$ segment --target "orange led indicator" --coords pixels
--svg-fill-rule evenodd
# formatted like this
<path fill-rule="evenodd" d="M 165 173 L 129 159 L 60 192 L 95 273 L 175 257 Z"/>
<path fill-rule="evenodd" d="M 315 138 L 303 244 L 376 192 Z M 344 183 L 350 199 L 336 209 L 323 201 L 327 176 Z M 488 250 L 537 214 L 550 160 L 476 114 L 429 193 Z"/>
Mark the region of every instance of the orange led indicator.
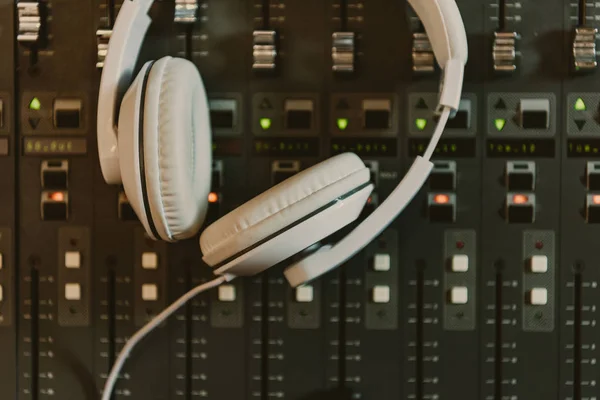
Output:
<path fill-rule="evenodd" d="M 600 204 L 600 195 L 593 195 L 592 198 L 593 204 L 598 205 Z"/>
<path fill-rule="evenodd" d="M 444 194 L 438 194 L 434 196 L 434 202 L 437 204 L 445 204 L 449 203 L 450 200 L 448 195 Z"/>
<path fill-rule="evenodd" d="M 214 192 L 210 192 L 208 196 L 208 199 L 209 203 L 214 203 L 218 202 L 219 198 L 218 194 Z"/>
<path fill-rule="evenodd" d="M 59 202 L 63 202 L 64 200 L 64 193 L 62 192 L 52 192 L 49 197 L 52 201 Z"/>
<path fill-rule="evenodd" d="M 513 202 L 516 204 L 524 204 L 528 202 L 528 196 L 520 194 L 517 194 L 513 196 Z"/>

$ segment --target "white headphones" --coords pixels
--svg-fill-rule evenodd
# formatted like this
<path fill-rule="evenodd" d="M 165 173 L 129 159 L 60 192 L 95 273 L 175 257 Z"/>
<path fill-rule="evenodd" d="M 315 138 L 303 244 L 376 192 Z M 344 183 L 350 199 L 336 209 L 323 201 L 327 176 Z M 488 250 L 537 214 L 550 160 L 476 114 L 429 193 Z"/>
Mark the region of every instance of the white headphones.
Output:
<path fill-rule="evenodd" d="M 144 38 L 151 21 L 147 13 L 154 0 L 124 0 L 111 37 L 100 84 L 98 111 L 98 144 L 101 167 L 106 183 L 122 184 L 132 207 L 151 238 L 173 241 L 190 237 L 197 233 L 206 215 L 211 175 L 211 137 L 208 103 L 203 83 L 195 66 L 187 60 L 168 57 L 146 63 L 131 84 L 132 73 Z M 238 276 L 254 275 L 305 250 L 355 220 L 359 215 L 373 189 L 369 170 L 356 154 L 346 153 L 331 158 L 297 174 L 256 197 L 223 217 L 205 229 L 200 238 L 200 245 L 205 263 L 212 267 L 219 278 L 196 288 L 173 304 L 132 337 L 119 356 L 105 386 L 103 400 L 109 399 L 120 369 L 134 345 L 189 299 L 202 291 Z M 468 51 L 465 29 L 455 0 L 408 0 L 421 20 L 430 39 L 437 61 L 443 72 L 437 110 L 440 115 L 437 127 L 423 156 L 418 156 L 407 174 L 390 196 L 350 233 L 334 246 L 325 246 L 285 270 L 285 277 L 295 287 L 319 277 L 352 257 L 382 232 L 408 204 L 424 184 L 433 166 L 430 160 L 448 119 L 458 109 Z M 127 90 L 119 107 L 119 97 Z"/>

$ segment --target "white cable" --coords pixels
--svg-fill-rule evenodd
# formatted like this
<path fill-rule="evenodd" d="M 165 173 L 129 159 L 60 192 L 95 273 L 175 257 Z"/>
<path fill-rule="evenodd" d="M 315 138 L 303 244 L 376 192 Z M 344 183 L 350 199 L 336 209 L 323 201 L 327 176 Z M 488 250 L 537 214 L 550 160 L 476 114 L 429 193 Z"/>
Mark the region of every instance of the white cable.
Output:
<path fill-rule="evenodd" d="M 225 275 L 208 282 L 200 285 L 192 289 L 173 303 L 134 334 L 127 342 L 121 351 L 116 361 L 113 366 L 105 384 L 102 396 L 102 400 L 110 400 L 111 396 L 120 373 L 126 360 L 135 346 L 146 336 L 195 296 L 205 291 L 220 285 L 225 282 L 232 280 L 234 277 L 230 275 Z"/>
<path fill-rule="evenodd" d="M 424 154 L 423 157 L 426 160 L 430 160 L 436 148 L 443 133 L 448 120 L 451 109 L 448 107 L 444 107 L 439 120 L 432 136 Z"/>

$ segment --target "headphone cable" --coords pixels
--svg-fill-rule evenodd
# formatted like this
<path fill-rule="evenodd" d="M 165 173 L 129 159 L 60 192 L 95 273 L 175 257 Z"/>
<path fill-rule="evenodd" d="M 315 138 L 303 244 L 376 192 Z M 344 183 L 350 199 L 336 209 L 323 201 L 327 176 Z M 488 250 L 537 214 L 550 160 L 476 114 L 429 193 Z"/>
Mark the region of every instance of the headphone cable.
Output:
<path fill-rule="evenodd" d="M 127 342 L 119 354 L 111 370 L 104 387 L 102 395 L 102 400 L 110 400 L 118 378 L 126 360 L 132 351 L 139 342 L 194 297 L 201 293 L 218 286 L 225 282 L 231 281 L 235 276 L 229 275 L 223 275 L 213 280 L 200 285 L 192 289 L 174 302 L 135 333 Z"/>

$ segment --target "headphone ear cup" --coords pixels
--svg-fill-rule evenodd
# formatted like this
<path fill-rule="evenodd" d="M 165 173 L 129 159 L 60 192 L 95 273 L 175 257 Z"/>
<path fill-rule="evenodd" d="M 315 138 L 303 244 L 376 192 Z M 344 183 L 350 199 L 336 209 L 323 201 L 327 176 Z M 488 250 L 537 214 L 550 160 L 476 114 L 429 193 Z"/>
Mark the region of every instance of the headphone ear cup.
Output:
<path fill-rule="evenodd" d="M 210 186 L 212 158 L 208 103 L 204 86 L 196 67 L 187 60 L 165 57 L 151 65 L 146 71 L 142 89 L 135 90 L 135 107 L 133 99 L 129 104 L 123 99 L 119 121 L 119 138 L 120 154 L 121 166 L 126 193 L 134 209 L 151 237 L 168 241 L 184 239 L 195 235 L 204 221 L 207 211 Z M 126 169 L 137 171 L 134 184 L 126 185 Z M 134 138 L 131 146 L 120 147 L 123 133 Z M 134 126 L 131 130 L 121 131 L 122 120 L 124 125 Z"/>
<path fill-rule="evenodd" d="M 346 196 L 368 186 L 370 178 L 370 172 L 359 157 L 352 153 L 344 153 L 326 160 L 289 178 L 234 210 L 206 228 L 199 239 L 204 262 L 215 268 L 227 260 L 234 259 L 291 228 L 296 224 L 335 204 Z M 285 258 L 295 254 L 305 248 L 295 249 L 296 242 L 291 244 L 281 251 L 289 251 Z M 315 232 L 313 237 L 305 238 L 310 242 L 307 246 L 321 240 L 320 232 Z"/>

